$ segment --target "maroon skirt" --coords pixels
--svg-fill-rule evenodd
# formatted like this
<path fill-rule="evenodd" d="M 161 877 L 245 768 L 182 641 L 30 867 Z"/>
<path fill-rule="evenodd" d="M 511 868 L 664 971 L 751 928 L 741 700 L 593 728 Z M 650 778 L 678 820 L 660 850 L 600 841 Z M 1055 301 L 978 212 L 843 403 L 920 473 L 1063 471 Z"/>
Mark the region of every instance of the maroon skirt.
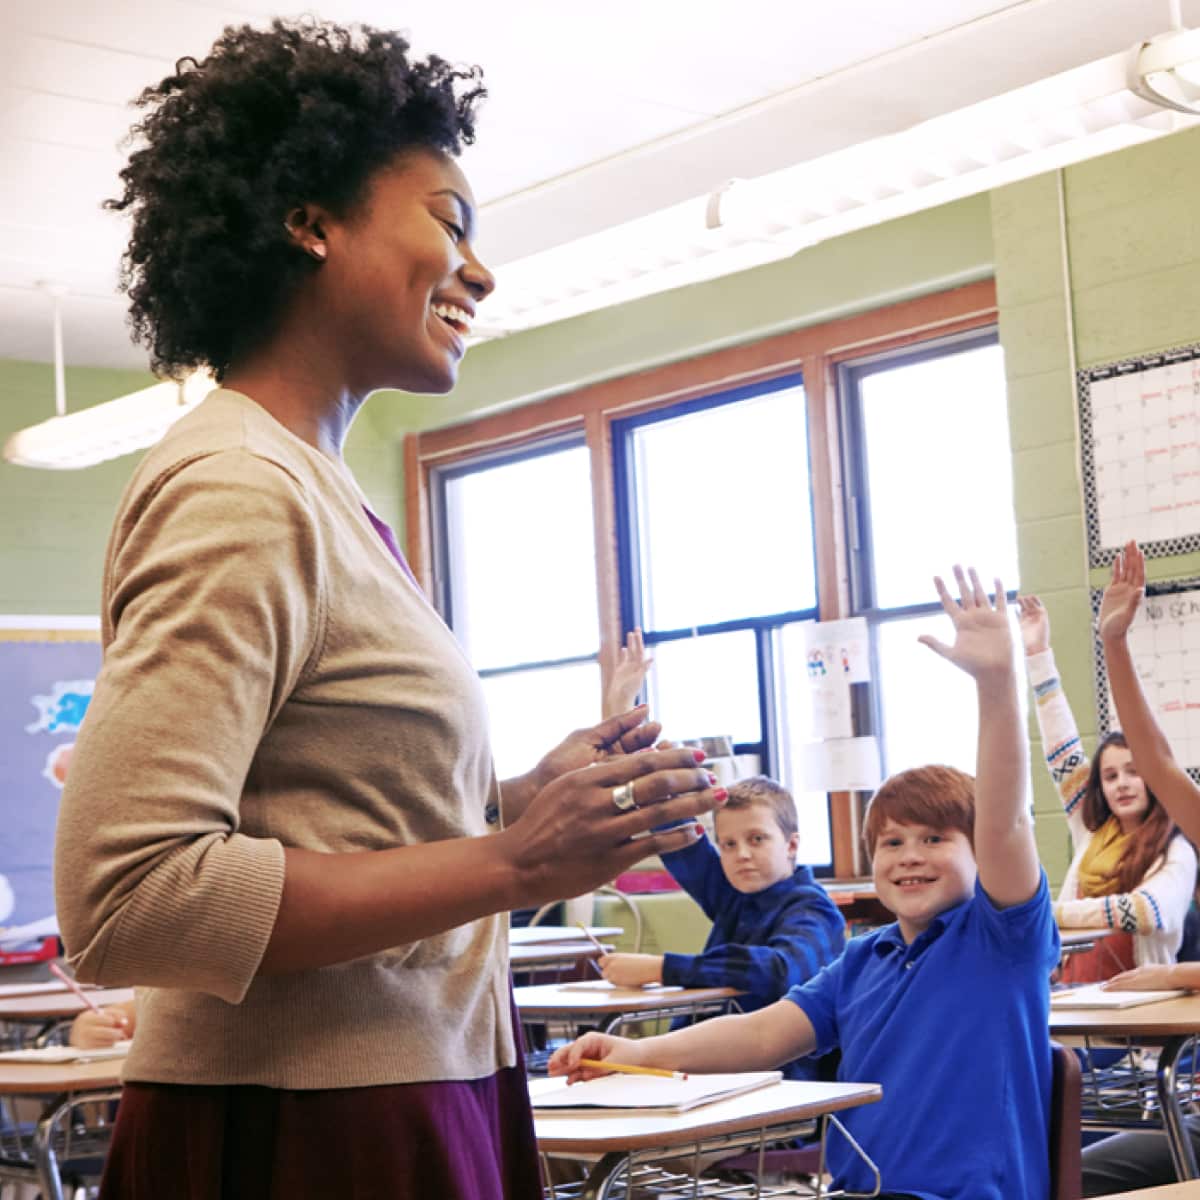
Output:
<path fill-rule="evenodd" d="M 100 1194 L 102 1200 L 323 1200 L 333 1197 L 378 1200 L 541 1200 L 542 1190 L 524 1068 L 520 1064 L 485 1079 L 310 1091 L 287 1091 L 255 1086 L 212 1086 L 129 1083 L 124 1088 Z"/>

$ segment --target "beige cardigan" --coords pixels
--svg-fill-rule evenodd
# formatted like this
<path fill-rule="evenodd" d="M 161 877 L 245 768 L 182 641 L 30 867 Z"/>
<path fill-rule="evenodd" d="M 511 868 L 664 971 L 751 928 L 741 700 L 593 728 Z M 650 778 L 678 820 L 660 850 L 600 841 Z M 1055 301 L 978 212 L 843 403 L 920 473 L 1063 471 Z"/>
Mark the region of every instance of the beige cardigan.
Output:
<path fill-rule="evenodd" d="M 140 464 L 122 498 L 107 552 L 102 613 L 105 656 L 62 797 L 55 868 L 60 927 L 78 977 L 101 984 L 148 986 L 125 1078 L 184 1083 L 243 1083 L 303 1089 L 481 1077 L 514 1063 L 504 917 L 493 917 L 353 962 L 286 975 L 256 976 L 276 915 L 284 882 L 284 846 L 332 852 L 386 848 L 487 833 L 486 813 L 500 807 L 480 686 L 456 641 L 368 524 L 357 487 L 342 468 L 288 432 L 252 400 L 222 389 L 178 423 Z"/>

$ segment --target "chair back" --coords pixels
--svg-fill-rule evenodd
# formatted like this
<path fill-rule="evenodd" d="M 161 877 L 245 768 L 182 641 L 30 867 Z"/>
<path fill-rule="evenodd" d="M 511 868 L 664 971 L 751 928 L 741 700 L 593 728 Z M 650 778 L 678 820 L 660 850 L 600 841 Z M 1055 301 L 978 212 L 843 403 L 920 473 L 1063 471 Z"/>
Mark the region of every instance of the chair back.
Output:
<path fill-rule="evenodd" d="M 1050 1200 L 1082 1200 L 1081 1143 L 1081 1108 L 1082 1086 L 1079 1059 L 1072 1049 L 1052 1041 L 1052 1085 L 1049 1142 L 1050 1156 Z"/>

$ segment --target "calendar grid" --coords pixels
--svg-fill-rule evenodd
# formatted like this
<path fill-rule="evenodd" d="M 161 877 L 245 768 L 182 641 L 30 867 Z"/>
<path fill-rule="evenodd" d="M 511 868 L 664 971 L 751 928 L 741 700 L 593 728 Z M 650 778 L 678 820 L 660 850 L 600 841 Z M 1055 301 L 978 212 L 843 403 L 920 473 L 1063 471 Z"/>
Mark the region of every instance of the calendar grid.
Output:
<path fill-rule="evenodd" d="M 1124 542 L 1135 537 L 1148 557 L 1164 557 L 1200 550 L 1200 343 L 1078 371 L 1077 381 L 1082 467 L 1089 560 L 1092 567 L 1109 565 Z"/>

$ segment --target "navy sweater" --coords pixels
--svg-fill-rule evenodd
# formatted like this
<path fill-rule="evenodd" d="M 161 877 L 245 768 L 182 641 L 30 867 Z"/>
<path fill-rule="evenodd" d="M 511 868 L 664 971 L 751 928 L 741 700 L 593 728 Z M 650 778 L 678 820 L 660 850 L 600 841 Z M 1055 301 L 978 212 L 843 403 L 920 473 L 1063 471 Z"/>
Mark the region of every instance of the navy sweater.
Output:
<path fill-rule="evenodd" d="M 785 997 L 790 987 L 805 982 L 841 954 L 845 944 L 845 923 L 835 904 L 805 865 L 797 866 L 792 875 L 757 893 L 743 893 L 731 885 L 721 867 L 719 853 L 709 840 L 703 839 L 682 850 L 662 856 L 665 867 L 714 923 L 703 952 L 694 955 L 667 953 L 663 956 L 662 983 L 692 987 L 733 987 L 745 993 L 737 1002 L 744 1012 L 757 1010 Z M 814 1073 L 812 1060 L 801 1060 L 786 1072 L 791 1078 L 812 1078 Z"/>

